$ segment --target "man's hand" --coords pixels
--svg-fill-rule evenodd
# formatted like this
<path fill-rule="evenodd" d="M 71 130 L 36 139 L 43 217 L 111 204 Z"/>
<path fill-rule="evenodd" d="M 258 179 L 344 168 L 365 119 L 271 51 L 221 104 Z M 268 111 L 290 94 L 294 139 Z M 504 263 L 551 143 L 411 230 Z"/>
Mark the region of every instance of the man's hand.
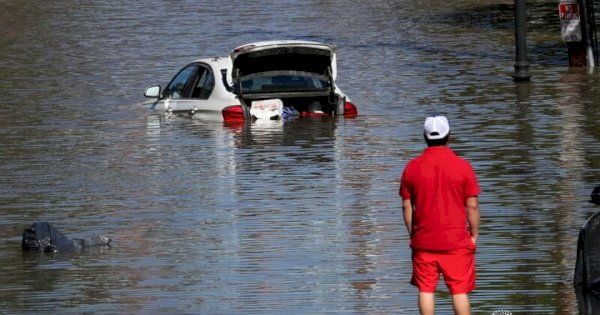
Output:
<path fill-rule="evenodd" d="M 403 201 L 404 219 L 405 223 L 409 236 L 413 237 L 412 236 L 412 224 L 413 208 L 412 203 L 410 199 L 404 199 Z"/>
<path fill-rule="evenodd" d="M 466 199 L 467 218 L 469 225 L 469 229 L 472 241 L 475 246 L 478 236 L 480 221 L 480 212 L 478 198 L 477 196 L 471 196 Z"/>

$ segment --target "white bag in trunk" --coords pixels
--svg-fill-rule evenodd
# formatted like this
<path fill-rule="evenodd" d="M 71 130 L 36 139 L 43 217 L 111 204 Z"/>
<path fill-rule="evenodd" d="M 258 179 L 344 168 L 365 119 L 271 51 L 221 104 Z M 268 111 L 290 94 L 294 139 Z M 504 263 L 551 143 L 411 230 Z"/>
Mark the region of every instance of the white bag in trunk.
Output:
<path fill-rule="evenodd" d="M 258 120 L 264 119 L 265 120 L 277 120 L 281 119 L 283 110 L 283 103 L 281 99 L 266 99 L 268 100 L 252 101 L 250 111 L 251 116 Z"/>

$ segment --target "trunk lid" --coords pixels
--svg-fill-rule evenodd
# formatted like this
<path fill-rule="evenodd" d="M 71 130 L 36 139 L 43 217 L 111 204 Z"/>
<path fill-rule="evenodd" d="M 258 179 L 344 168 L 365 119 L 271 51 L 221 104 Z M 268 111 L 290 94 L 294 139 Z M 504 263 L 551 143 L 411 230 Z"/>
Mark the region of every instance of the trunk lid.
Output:
<path fill-rule="evenodd" d="M 231 52 L 230 57 L 232 61 L 233 67 L 232 75 L 234 82 L 242 77 L 268 72 L 280 71 L 301 72 L 312 73 L 323 76 L 330 76 L 335 80 L 336 72 L 335 47 L 317 42 L 288 40 L 286 41 L 269 41 L 253 43 L 237 47 Z"/>
<path fill-rule="evenodd" d="M 230 54 L 232 66 L 231 75 L 234 93 L 241 98 L 275 98 L 296 96 L 307 97 L 331 94 L 335 89 L 334 81 L 336 73 L 335 47 L 317 42 L 287 40 L 289 41 L 274 41 L 258 42 L 237 47 Z"/>

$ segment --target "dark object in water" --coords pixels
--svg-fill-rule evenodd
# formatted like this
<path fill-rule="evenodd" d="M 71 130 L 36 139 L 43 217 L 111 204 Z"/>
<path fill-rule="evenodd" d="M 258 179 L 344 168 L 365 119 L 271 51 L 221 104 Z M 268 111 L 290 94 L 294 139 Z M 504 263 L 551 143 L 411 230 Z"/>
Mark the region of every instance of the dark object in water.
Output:
<path fill-rule="evenodd" d="M 110 238 L 100 235 L 93 235 L 83 238 L 84 239 L 76 238 L 70 239 L 63 234 L 47 222 L 34 222 L 31 227 L 25 229 L 23 233 L 22 244 L 22 249 L 44 252 L 66 252 L 83 249 L 87 247 L 96 246 L 109 246 L 112 241 Z"/>
<path fill-rule="evenodd" d="M 592 214 L 582 226 L 579 232 L 577 247 L 577 252 L 574 283 L 576 287 L 583 289 L 585 291 L 591 291 L 600 292 L 600 209 Z M 591 194 L 591 198 L 590 202 L 600 205 L 600 185 L 594 188 Z"/>
<path fill-rule="evenodd" d="M 591 194 L 591 198 L 590 202 L 591 202 L 597 205 L 600 205 L 600 185 L 594 188 L 592 193 Z"/>
<path fill-rule="evenodd" d="M 574 280 L 575 288 L 580 314 L 600 314 L 600 215 L 600 210 L 596 210 L 582 226 L 579 232 L 577 247 L 577 253 Z M 590 202 L 600 205 L 600 186 L 596 186 L 592 192 Z"/>

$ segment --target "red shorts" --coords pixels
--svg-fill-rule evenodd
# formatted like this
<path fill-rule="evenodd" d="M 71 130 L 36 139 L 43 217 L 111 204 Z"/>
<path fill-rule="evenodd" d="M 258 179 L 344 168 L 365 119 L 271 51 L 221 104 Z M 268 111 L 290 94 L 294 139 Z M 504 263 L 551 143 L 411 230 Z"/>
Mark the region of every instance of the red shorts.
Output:
<path fill-rule="evenodd" d="M 419 288 L 420 292 L 434 293 L 436 289 L 440 272 L 443 276 L 447 287 L 452 295 L 459 294 L 468 293 L 475 289 L 475 245 L 448 251 L 430 251 L 413 249 L 412 253 L 413 273 L 411 283 Z"/>

